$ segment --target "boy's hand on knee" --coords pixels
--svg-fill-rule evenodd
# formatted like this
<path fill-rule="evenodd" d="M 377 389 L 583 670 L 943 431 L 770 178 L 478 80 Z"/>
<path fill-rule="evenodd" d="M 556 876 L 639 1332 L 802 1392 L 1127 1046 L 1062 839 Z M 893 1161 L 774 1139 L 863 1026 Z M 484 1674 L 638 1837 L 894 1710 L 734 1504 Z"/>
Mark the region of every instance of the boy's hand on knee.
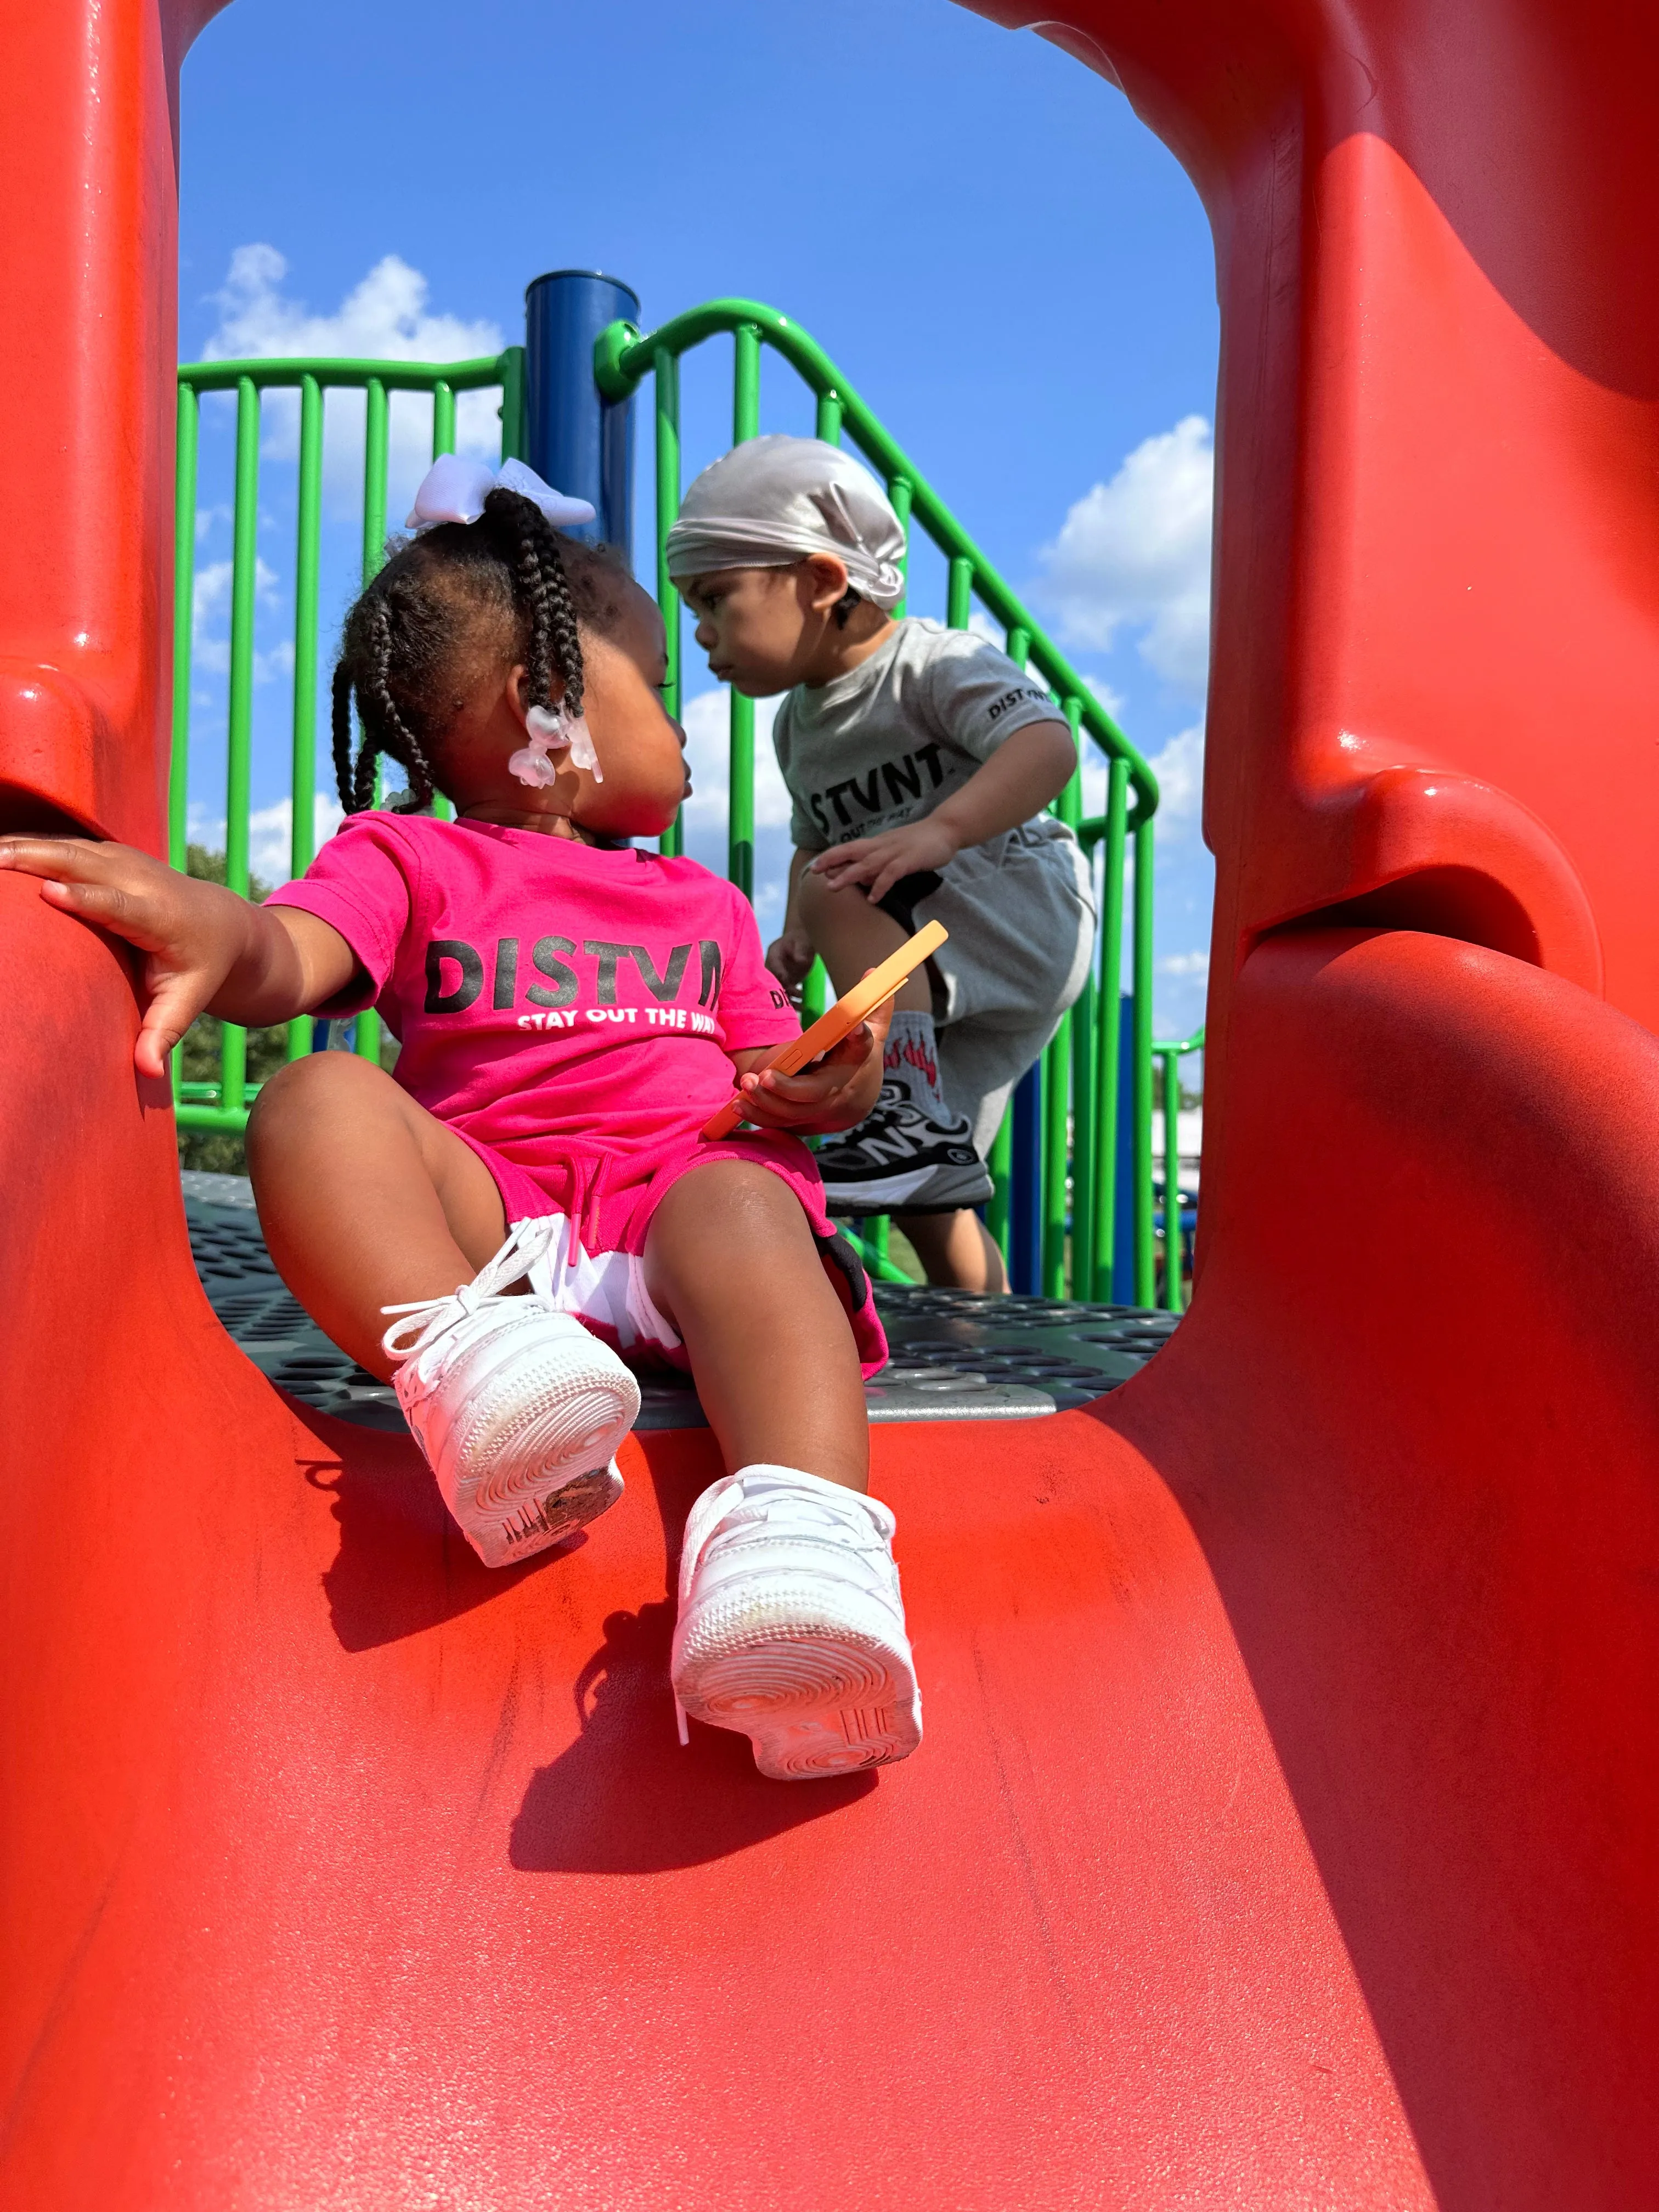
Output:
<path fill-rule="evenodd" d="M 817 953 L 811 939 L 805 930 L 797 927 L 787 927 L 767 950 L 764 964 L 787 992 L 794 994 L 810 970 Z"/>
<path fill-rule="evenodd" d="M 810 872 L 822 878 L 830 890 L 861 884 L 870 902 L 877 904 L 896 883 L 909 874 L 942 871 L 961 849 L 962 842 L 937 812 L 912 823 L 869 837 L 853 840 L 818 854 L 811 864 Z"/>
<path fill-rule="evenodd" d="M 874 1106 L 882 1080 L 884 1050 L 892 1011 L 890 1000 L 807 1068 L 793 1077 L 766 1067 L 739 1077 L 744 1120 L 754 1125 L 797 1134 L 830 1133 L 852 1127 L 863 1120 Z"/>

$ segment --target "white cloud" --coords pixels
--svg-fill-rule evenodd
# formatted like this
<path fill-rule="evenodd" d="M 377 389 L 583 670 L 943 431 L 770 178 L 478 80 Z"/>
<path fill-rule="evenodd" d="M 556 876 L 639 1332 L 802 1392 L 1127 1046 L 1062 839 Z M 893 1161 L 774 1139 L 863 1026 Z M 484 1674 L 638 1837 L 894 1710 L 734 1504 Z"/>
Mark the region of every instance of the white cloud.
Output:
<path fill-rule="evenodd" d="M 1207 666 L 1213 451 L 1210 426 L 1202 417 L 1190 415 L 1169 431 L 1148 437 L 1128 455 L 1109 483 L 1097 483 L 1071 507 L 1054 542 L 1042 550 L 1045 573 L 1040 597 L 1053 611 L 1061 637 L 1073 645 L 1109 651 L 1124 627 L 1140 631 L 1138 651 L 1170 685 L 1196 700 L 1203 697 Z"/>
<path fill-rule="evenodd" d="M 685 704 L 683 717 L 694 789 L 684 813 L 689 839 L 693 833 L 717 833 L 724 848 L 729 788 L 729 689 L 723 687 L 698 695 Z M 755 702 L 755 818 L 757 831 L 787 826 L 792 811 L 788 793 L 778 769 L 770 736 L 780 698 Z"/>
<path fill-rule="evenodd" d="M 428 311 L 428 280 L 395 253 L 383 257 L 331 314 L 319 315 L 281 291 L 289 265 L 280 252 L 267 244 L 250 244 L 234 250 L 225 285 L 216 296 L 222 321 L 204 350 L 207 358 L 310 356 L 449 361 L 500 352 L 503 342 L 498 325 Z"/>
<path fill-rule="evenodd" d="M 285 798 L 250 813 L 250 873 L 272 886 L 289 880 L 291 853 L 292 802 Z M 204 807 L 193 804 L 189 810 L 187 833 L 191 842 L 222 853 L 226 840 L 225 817 L 210 815 Z M 314 797 L 313 849 L 319 848 L 334 832 L 344 816 L 335 799 L 319 792 Z"/>
<path fill-rule="evenodd" d="M 1173 978 L 1182 980 L 1206 980 L 1210 957 L 1207 950 L 1198 949 L 1168 956 L 1158 960 L 1156 964 L 1159 972 Z"/>
<path fill-rule="evenodd" d="M 1202 725 L 1195 725 L 1173 736 L 1148 762 L 1158 783 L 1160 801 L 1156 821 L 1166 836 L 1182 835 L 1197 823 L 1201 811 L 1204 759 L 1204 732 Z"/>
<path fill-rule="evenodd" d="M 447 362 L 498 354 L 505 343 L 499 325 L 486 319 L 471 320 L 430 308 L 428 278 L 394 253 L 383 256 L 331 313 L 319 313 L 283 290 L 289 264 L 274 246 L 256 242 L 234 249 L 224 287 L 214 296 L 221 320 L 203 350 L 209 359 L 320 357 Z M 392 397 L 389 454 L 390 518 L 397 527 L 430 456 L 430 407 L 417 395 Z M 360 501 L 365 404 L 362 395 L 343 391 L 326 402 L 325 471 L 331 498 Z M 499 396 L 489 391 L 458 395 L 456 430 L 459 450 L 492 458 L 500 449 Z M 264 399 L 265 453 L 276 459 L 293 459 L 298 449 L 298 402 L 293 394 L 270 393 Z"/>
<path fill-rule="evenodd" d="M 230 663 L 229 637 L 220 627 L 228 617 L 234 566 L 229 559 L 205 565 L 194 575 L 192 601 L 192 666 L 221 675 L 228 674 Z M 253 658 L 253 679 L 256 686 L 292 675 L 295 652 L 291 640 L 283 640 L 267 653 L 256 649 Z M 255 602 L 270 610 L 281 606 L 281 595 L 276 572 L 256 555 Z"/>
<path fill-rule="evenodd" d="M 1124 696 L 1103 678 L 1091 676 L 1085 678 L 1091 690 L 1108 713 L 1121 726 L 1127 710 L 1127 702 Z"/>

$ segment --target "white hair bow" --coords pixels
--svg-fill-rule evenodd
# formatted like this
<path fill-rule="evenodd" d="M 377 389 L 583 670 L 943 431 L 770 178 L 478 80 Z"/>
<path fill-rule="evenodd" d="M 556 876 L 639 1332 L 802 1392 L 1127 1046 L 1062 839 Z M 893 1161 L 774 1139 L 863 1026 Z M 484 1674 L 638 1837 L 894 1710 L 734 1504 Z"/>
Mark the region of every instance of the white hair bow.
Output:
<path fill-rule="evenodd" d="M 435 459 L 419 487 L 405 526 L 417 533 L 446 522 L 471 524 L 481 517 L 489 492 L 500 487 L 532 500 L 555 528 L 592 521 L 597 511 L 590 502 L 561 494 L 517 459 L 508 459 L 495 471 L 479 459 L 452 454 Z"/>

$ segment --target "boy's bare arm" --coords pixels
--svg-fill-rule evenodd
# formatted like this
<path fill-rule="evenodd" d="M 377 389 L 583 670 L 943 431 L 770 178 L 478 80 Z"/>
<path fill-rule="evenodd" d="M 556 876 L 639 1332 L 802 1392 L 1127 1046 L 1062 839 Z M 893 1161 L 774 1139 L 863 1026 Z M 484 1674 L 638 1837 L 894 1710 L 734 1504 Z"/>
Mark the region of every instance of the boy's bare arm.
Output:
<path fill-rule="evenodd" d="M 811 859 L 810 867 L 834 890 L 860 884 L 873 904 L 906 875 L 943 869 L 957 853 L 1030 819 L 1058 795 L 1077 768 L 1077 747 L 1066 724 L 1047 720 L 1019 730 L 1008 738 L 969 781 L 927 816 L 913 823 L 832 848 Z"/>
<path fill-rule="evenodd" d="M 809 972 L 816 952 L 811 938 L 799 919 L 799 884 L 814 855 L 810 852 L 798 848 L 791 857 L 785 917 L 781 933 L 766 951 L 765 965 L 787 991 L 793 992 Z"/>
<path fill-rule="evenodd" d="M 344 989 L 357 969 L 356 957 L 340 933 L 315 916 L 294 909 L 257 906 L 222 887 L 191 878 L 133 848 L 88 839 L 0 839 L 0 867 L 43 878 L 41 897 L 70 915 L 108 930 L 143 951 L 145 1007 L 133 1058 L 141 1074 L 164 1075 L 167 1053 L 204 1011 L 251 1027 L 280 1023 L 325 1004 Z"/>

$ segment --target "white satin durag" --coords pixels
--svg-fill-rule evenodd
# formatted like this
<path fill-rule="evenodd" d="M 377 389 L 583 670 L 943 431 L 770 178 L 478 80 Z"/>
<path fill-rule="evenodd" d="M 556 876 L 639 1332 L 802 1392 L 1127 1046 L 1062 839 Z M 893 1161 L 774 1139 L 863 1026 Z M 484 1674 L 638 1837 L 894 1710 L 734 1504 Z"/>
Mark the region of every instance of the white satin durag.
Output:
<path fill-rule="evenodd" d="M 702 471 L 690 485 L 666 539 L 666 564 L 674 581 L 733 568 L 786 566 L 814 554 L 832 554 L 845 564 L 851 586 L 878 606 L 889 609 L 904 597 L 906 534 L 890 502 L 870 473 L 844 451 L 825 441 L 775 434 L 745 441 Z"/>

